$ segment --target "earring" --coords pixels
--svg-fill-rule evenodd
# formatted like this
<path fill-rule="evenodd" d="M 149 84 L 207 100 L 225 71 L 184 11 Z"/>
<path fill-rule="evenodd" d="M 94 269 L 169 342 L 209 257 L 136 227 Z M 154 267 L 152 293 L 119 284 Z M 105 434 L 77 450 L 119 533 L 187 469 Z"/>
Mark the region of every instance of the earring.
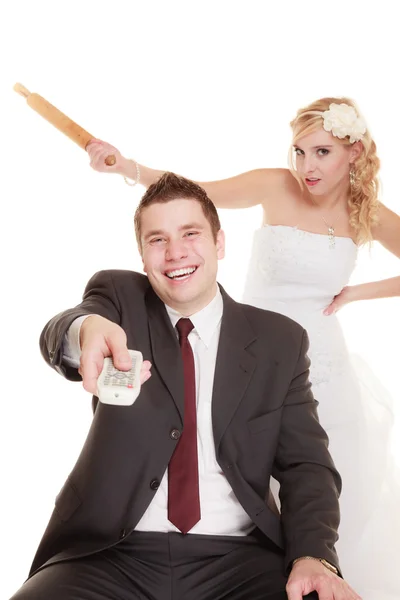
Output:
<path fill-rule="evenodd" d="M 349 174 L 349 179 L 351 188 L 352 187 L 354 187 L 356 180 L 356 175 L 354 167 L 351 167 Z"/>

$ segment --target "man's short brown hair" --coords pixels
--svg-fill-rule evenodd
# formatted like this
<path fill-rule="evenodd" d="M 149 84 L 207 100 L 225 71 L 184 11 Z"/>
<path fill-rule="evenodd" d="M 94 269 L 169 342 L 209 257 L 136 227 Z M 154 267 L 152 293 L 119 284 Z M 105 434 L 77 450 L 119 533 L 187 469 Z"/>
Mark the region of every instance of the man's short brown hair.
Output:
<path fill-rule="evenodd" d="M 215 206 L 206 193 L 204 189 L 194 182 L 170 172 L 165 172 L 160 179 L 150 186 L 142 198 L 136 210 L 134 218 L 135 233 L 139 249 L 141 250 L 141 218 L 143 210 L 152 205 L 158 203 L 164 203 L 179 199 L 192 199 L 198 201 L 202 208 L 204 214 L 210 225 L 214 240 L 216 242 L 218 232 L 221 228 L 219 217 Z"/>

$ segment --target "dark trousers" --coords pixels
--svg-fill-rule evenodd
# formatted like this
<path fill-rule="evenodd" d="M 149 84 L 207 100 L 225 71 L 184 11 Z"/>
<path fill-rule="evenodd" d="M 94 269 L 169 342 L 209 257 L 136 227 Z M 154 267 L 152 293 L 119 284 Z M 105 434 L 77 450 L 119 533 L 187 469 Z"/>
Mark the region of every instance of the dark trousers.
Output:
<path fill-rule="evenodd" d="M 10 600 L 229 600 L 287 600 L 285 591 L 286 579 L 283 570 L 283 554 L 263 536 L 251 535 L 244 537 L 217 536 L 171 533 L 133 532 L 130 536 L 112 548 L 90 556 L 63 562 L 46 567 L 28 580 Z M 312 594 L 305 597 L 310 600 L 319 596 Z"/>

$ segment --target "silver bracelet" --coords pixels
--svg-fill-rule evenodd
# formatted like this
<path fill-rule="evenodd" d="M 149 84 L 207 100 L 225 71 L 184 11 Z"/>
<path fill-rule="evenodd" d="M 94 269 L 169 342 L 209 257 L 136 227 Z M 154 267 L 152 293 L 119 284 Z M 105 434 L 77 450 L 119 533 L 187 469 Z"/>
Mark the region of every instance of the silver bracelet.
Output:
<path fill-rule="evenodd" d="M 136 171 L 136 177 L 135 181 L 132 182 L 128 181 L 128 180 L 126 176 L 123 176 L 125 182 L 128 186 L 133 187 L 139 183 L 140 181 L 140 169 L 139 165 L 137 161 L 133 159 L 130 159 L 135 163 Z"/>

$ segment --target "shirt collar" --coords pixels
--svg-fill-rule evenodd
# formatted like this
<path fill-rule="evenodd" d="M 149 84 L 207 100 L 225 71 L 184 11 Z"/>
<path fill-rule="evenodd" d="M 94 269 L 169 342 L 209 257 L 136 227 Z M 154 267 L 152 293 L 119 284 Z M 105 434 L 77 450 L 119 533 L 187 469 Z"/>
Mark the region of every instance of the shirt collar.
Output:
<path fill-rule="evenodd" d="M 194 326 L 194 330 L 207 348 L 208 347 L 215 332 L 220 323 L 223 312 L 223 299 L 219 288 L 217 285 L 217 292 L 214 298 L 208 305 L 198 312 L 189 317 Z M 179 319 L 185 317 L 177 311 L 167 305 L 165 305 L 169 317 L 174 328 Z"/>

